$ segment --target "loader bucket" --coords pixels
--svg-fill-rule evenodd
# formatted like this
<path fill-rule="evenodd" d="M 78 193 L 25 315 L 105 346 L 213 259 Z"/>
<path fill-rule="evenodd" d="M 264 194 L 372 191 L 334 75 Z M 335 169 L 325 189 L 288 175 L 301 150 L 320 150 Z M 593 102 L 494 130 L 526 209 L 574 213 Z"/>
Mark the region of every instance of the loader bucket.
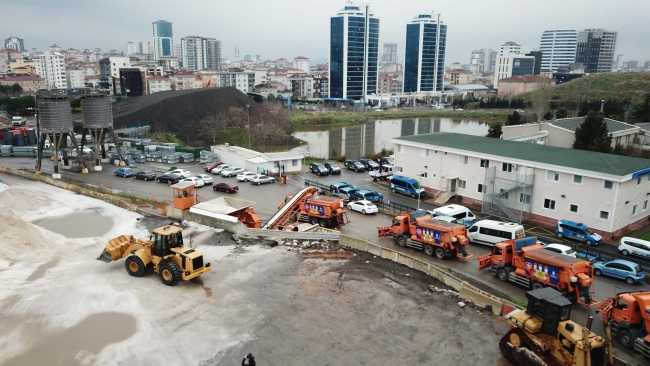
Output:
<path fill-rule="evenodd" d="M 106 251 L 103 251 L 99 257 L 97 257 L 97 260 L 101 260 L 102 261 L 108 263 L 112 261 L 112 258 L 110 253 Z"/>

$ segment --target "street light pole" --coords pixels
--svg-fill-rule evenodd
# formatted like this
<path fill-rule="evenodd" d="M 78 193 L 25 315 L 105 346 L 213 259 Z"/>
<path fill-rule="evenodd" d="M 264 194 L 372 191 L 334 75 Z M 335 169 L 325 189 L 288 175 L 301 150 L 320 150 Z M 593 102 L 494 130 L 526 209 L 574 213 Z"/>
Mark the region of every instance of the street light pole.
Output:
<path fill-rule="evenodd" d="M 248 131 L 248 135 L 249 151 L 251 148 L 250 131 L 250 120 L 249 109 L 250 105 L 248 104 L 246 104 L 247 112 L 248 126 L 247 124 Z"/>
<path fill-rule="evenodd" d="M 418 175 L 418 180 L 420 188 L 421 189 L 422 189 L 421 182 L 421 178 L 423 174 L 421 170 Z M 418 192 L 417 210 L 421 209 L 420 208 L 420 202 L 421 192 Z"/>

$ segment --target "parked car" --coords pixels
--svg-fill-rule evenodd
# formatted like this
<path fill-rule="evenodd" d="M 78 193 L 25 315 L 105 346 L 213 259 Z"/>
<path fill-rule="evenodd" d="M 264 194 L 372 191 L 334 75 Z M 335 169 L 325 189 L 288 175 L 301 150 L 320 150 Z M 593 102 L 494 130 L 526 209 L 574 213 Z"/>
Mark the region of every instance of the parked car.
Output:
<path fill-rule="evenodd" d="M 159 183 L 166 183 L 175 184 L 179 182 L 181 178 L 174 174 L 165 173 L 167 174 L 162 175 L 155 180 Z"/>
<path fill-rule="evenodd" d="M 343 199 L 345 204 L 349 203 L 351 201 L 350 196 L 344 193 L 340 192 L 332 192 L 334 193 L 330 193 L 329 196 Z"/>
<path fill-rule="evenodd" d="M 627 256 L 631 254 L 646 258 L 650 258 L 650 242 L 636 238 L 630 237 L 623 237 L 620 242 L 618 249 L 622 254 Z"/>
<path fill-rule="evenodd" d="M 195 187 L 201 187 L 205 185 L 205 182 L 201 179 L 195 176 L 193 177 L 189 177 L 181 180 L 181 182 L 193 182 Z"/>
<path fill-rule="evenodd" d="M 216 167 L 211 170 L 211 173 L 216 175 L 220 175 L 222 171 L 226 169 L 231 168 L 231 166 L 227 164 L 223 164 Z"/>
<path fill-rule="evenodd" d="M 350 197 L 352 201 L 353 199 L 352 195 L 356 192 L 359 191 L 359 188 L 355 186 L 350 186 L 352 185 L 345 187 L 339 189 L 339 192 L 346 194 Z"/>
<path fill-rule="evenodd" d="M 571 257 L 576 258 L 576 252 L 574 249 L 569 246 L 561 244 L 551 243 L 553 244 L 548 244 L 544 246 L 544 249 L 553 252 L 565 255 Z"/>
<path fill-rule="evenodd" d="M 204 171 L 206 172 L 210 172 L 215 168 L 219 166 L 224 164 L 223 162 L 217 161 L 219 162 L 214 162 L 204 166 Z"/>
<path fill-rule="evenodd" d="M 330 184 L 330 192 L 340 192 L 340 189 L 346 187 L 350 186 L 350 184 L 346 182 L 338 182 Z"/>
<path fill-rule="evenodd" d="M 599 245 L 602 241 L 602 237 L 594 232 L 585 225 L 581 223 L 577 223 L 572 221 L 566 220 L 559 220 L 555 230 L 556 235 L 560 238 L 564 237 L 580 241 L 588 245 Z"/>
<path fill-rule="evenodd" d="M 155 180 L 156 179 L 156 175 L 155 172 L 148 170 L 146 171 L 141 171 L 135 174 L 135 179 L 145 180 L 146 181 L 151 180 Z"/>
<path fill-rule="evenodd" d="M 352 199 L 356 201 L 357 200 L 366 200 L 374 203 L 383 201 L 383 194 L 377 192 L 373 190 L 359 190 L 352 193 Z"/>
<path fill-rule="evenodd" d="M 205 185 L 209 185 L 213 183 L 214 181 L 214 180 L 210 175 L 206 174 L 197 174 L 196 177 L 197 177 L 204 181 Z"/>
<path fill-rule="evenodd" d="M 213 185 L 213 190 L 215 191 L 219 191 L 229 193 L 234 193 L 238 191 L 238 186 L 230 183 L 225 182 L 221 182 Z"/>
<path fill-rule="evenodd" d="M 166 172 L 165 174 L 171 173 L 176 175 L 183 179 L 189 177 L 193 175 L 189 170 L 183 169 L 176 169 Z"/>
<path fill-rule="evenodd" d="M 323 165 L 328 169 L 330 174 L 333 175 L 337 174 L 341 174 L 341 170 L 339 166 L 334 162 L 325 162 Z"/>
<path fill-rule="evenodd" d="M 365 200 L 359 200 L 361 201 L 350 202 L 347 206 L 348 210 L 361 212 L 362 214 L 377 213 L 378 209 L 376 205 L 375 206 L 372 202 Z"/>
<path fill-rule="evenodd" d="M 266 183 L 275 183 L 275 178 L 264 175 L 258 174 L 255 176 L 248 180 L 253 184 L 255 184 L 260 185 Z"/>
<path fill-rule="evenodd" d="M 378 170 L 380 167 L 380 165 L 376 162 L 370 159 L 359 159 L 359 162 L 364 165 L 365 169 L 369 171 L 374 170 Z"/>
<path fill-rule="evenodd" d="M 645 279 L 645 274 L 641 269 L 639 265 L 633 262 L 626 260 L 613 260 L 608 262 L 598 262 L 593 265 L 595 275 L 603 275 L 617 278 L 625 280 L 630 285 L 641 282 Z"/>
<path fill-rule="evenodd" d="M 351 170 L 357 172 L 363 172 L 365 171 L 365 167 L 363 164 L 356 160 L 351 160 L 349 159 L 344 162 L 346 169 Z"/>
<path fill-rule="evenodd" d="M 324 175 L 328 175 L 330 170 L 326 168 L 324 164 L 320 163 L 311 163 L 309 167 L 311 173 L 315 174 L 319 176 Z"/>
<path fill-rule="evenodd" d="M 244 169 L 240 167 L 232 167 L 232 168 L 222 171 L 221 175 L 225 177 L 235 177 L 240 173 L 244 171 Z"/>
<path fill-rule="evenodd" d="M 131 177 L 135 174 L 131 168 L 120 168 L 116 170 L 115 169 L 114 175 L 117 176 L 126 178 Z"/>
<path fill-rule="evenodd" d="M 248 171 L 244 171 L 244 172 L 239 173 L 236 178 L 239 181 L 247 182 L 252 178 L 256 176 L 256 174 L 252 172 Z"/>

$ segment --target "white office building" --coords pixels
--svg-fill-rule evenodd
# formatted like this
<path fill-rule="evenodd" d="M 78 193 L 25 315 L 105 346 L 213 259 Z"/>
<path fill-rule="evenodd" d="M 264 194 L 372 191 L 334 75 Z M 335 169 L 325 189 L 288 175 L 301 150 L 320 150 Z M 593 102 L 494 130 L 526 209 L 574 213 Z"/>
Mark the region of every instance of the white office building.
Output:
<path fill-rule="evenodd" d="M 135 43 L 131 42 L 127 42 L 125 46 L 125 56 L 127 57 L 134 56 L 137 52 L 137 48 Z"/>
<path fill-rule="evenodd" d="M 541 70 L 549 70 L 555 72 L 561 66 L 566 66 L 575 62 L 578 42 L 578 33 L 576 29 L 568 28 L 566 29 L 557 29 L 544 31 L 541 37 L 540 46 L 542 53 Z"/>
<path fill-rule="evenodd" d="M 47 88 L 67 88 L 67 85 L 64 56 L 60 53 L 47 51 L 36 57 L 33 60 L 36 73 L 44 79 Z"/>
<path fill-rule="evenodd" d="M 68 88 L 80 88 L 85 87 L 85 77 L 83 69 L 71 68 L 66 68 L 66 79 Z"/>
<path fill-rule="evenodd" d="M 307 73 L 311 72 L 310 71 L 310 59 L 302 56 L 301 56 L 294 58 L 294 59 L 292 64 L 293 68 L 301 70 Z"/>
<path fill-rule="evenodd" d="M 497 57 L 497 51 L 487 48 L 484 49 L 472 51 L 471 56 L 470 65 L 483 65 L 483 72 L 490 72 L 495 70 Z"/>
<path fill-rule="evenodd" d="M 518 44 L 514 42 L 506 42 L 500 47 L 499 56 L 503 56 L 511 53 L 514 54 L 521 54 L 521 46 Z"/>

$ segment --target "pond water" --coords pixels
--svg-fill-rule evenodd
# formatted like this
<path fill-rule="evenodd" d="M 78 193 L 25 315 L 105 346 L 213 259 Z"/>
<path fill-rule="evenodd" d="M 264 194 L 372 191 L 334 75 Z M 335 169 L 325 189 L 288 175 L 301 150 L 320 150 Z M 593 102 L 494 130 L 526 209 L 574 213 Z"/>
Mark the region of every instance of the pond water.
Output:
<path fill-rule="evenodd" d="M 104 235 L 111 229 L 114 223 L 112 218 L 101 214 L 99 210 L 92 209 L 76 212 L 66 215 L 41 219 L 33 223 L 48 230 L 62 235 L 68 238 L 74 238 L 97 237 Z"/>
<path fill-rule="evenodd" d="M 334 126 L 321 126 L 305 130 L 294 132 L 293 136 L 304 141 L 303 146 L 293 149 L 309 157 L 332 159 L 340 155 L 345 155 L 349 158 L 354 159 L 380 152 L 383 149 L 389 150 L 393 149 L 392 138 L 436 132 L 451 132 L 482 136 L 487 134 L 489 127 L 488 123 L 475 120 L 453 120 L 449 118 L 430 118 L 395 119 L 379 120 L 342 127 Z"/>

